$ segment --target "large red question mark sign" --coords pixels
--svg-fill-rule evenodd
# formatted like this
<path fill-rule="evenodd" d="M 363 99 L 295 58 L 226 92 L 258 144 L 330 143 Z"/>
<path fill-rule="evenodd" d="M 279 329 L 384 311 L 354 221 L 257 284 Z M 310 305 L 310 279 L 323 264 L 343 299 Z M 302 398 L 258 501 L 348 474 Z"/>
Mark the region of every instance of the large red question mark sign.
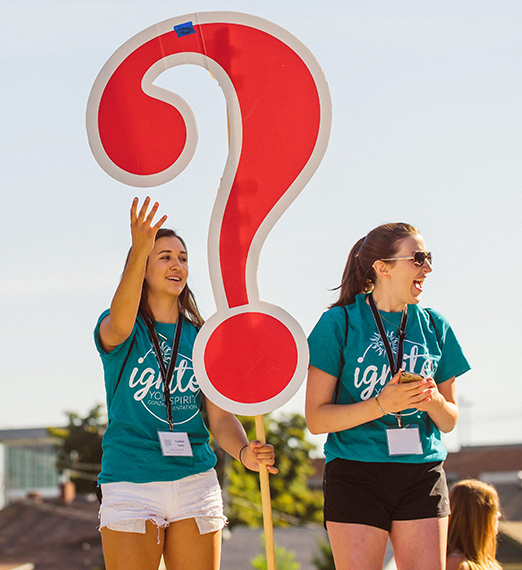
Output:
<path fill-rule="evenodd" d="M 164 70 L 178 65 L 193 64 L 206 68 L 218 81 L 225 95 L 230 126 L 230 148 L 209 228 L 208 248 L 210 273 L 217 311 L 204 325 L 197 337 L 193 356 L 196 375 L 203 392 L 220 407 L 237 414 L 256 415 L 267 413 L 281 406 L 295 394 L 306 375 L 308 351 L 305 335 L 297 322 L 282 309 L 260 300 L 257 285 L 257 267 L 261 247 L 274 224 L 306 184 L 322 160 L 328 141 L 331 122 L 331 101 L 326 79 L 313 55 L 303 44 L 283 28 L 255 16 L 229 12 L 210 12 L 189 15 L 168 20 L 142 31 L 119 48 L 101 70 L 91 91 L 87 109 L 87 131 L 94 156 L 105 171 L 117 180 L 133 186 L 148 187 L 165 183 L 181 172 L 191 160 L 197 143 L 196 123 L 191 109 L 181 97 L 152 83 Z"/>

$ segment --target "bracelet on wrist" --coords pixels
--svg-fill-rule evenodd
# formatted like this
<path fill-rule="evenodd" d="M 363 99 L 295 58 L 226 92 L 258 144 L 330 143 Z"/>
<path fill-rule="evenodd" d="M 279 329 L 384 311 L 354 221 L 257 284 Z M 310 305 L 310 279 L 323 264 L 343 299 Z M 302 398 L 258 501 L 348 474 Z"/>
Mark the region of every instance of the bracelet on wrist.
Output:
<path fill-rule="evenodd" d="M 378 399 L 378 396 L 375 396 L 375 400 L 383 416 L 387 415 L 387 414 L 382 407 Z"/>
<path fill-rule="evenodd" d="M 242 465 L 246 466 L 243 461 L 242 458 L 242 453 L 245 448 L 248 447 L 248 443 L 241 448 L 241 449 L 239 453 L 239 460 Z"/>

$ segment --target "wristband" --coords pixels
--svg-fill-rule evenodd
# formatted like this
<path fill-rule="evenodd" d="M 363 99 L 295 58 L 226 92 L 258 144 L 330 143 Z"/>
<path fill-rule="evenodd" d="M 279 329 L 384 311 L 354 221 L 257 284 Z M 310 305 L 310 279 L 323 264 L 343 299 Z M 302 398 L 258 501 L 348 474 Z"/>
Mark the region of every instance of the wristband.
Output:
<path fill-rule="evenodd" d="M 387 414 L 383 409 L 379 402 L 378 397 L 377 395 L 375 398 L 375 400 L 379 408 L 382 413 L 383 416 L 387 415 Z"/>
<path fill-rule="evenodd" d="M 246 444 L 246 445 L 242 447 L 239 453 L 239 459 L 240 463 L 246 467 L 246 466 L 242 460 L 242 452 L 247 446 L 248 448 L 248 444 Z"/>

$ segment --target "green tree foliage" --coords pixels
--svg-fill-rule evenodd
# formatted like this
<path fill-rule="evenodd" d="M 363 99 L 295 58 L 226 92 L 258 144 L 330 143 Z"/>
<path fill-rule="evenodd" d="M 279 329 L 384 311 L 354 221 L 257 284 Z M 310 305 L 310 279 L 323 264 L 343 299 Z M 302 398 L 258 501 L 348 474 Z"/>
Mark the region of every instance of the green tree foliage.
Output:
<path fill-rule="evenodd" d="M 57 450 L 57 468 L 59 473 L 67 472 L 76 486 L 77 493 L 88 493 L 93 491 L 92 487 L 101 468 L 101 460 L 102 450 L 101 445 L 102 437 L 107 425 L 105 417 L 101 412 L 102 406 L 98 405 L 90 410 L 85 418 L 74 412 L 66 412 L 68 419 L 68 424 L 66 428 L 48 428 L 51 434 L 62 439 L 62 443 Z"/>
<path fill-rule="evenodd" d="M 270 488 L 274 526 L 284 526 L 314 522 L 321 522 L 322 494 L 319 490 L 309 490 L 308 479 L 313 472 L 310 452 L 316 447 L 305 439 L 306 424 L 304 417 L 298 414 L 293 414 L 274 419 L 270 416 L 265 416 L 266 441 L 274 446 L 276 455 L 276 465 L 279 470 L 279 474 L 270 476 Z M 231 461 L 226 471 L 228 475 L 224 482 L 227 513 L 231 526 L 239 523 L 257 527 L 262 526 L 262 517 L 261 500 L 258 474 L 247 469 L 237 461 Z M 239 417 L 248 435 L 249 440 L 256 439 L 255 426 L 255 417 Z"/>
<path fill-rule="evenodd" d="M 313 556 L 312 562 L 317 570 L 335 570 L 334 560 L 330 543 L 326 540 L 320 538 L 317 542 L 317 545 L 319 549 L 318 553 Z"/>
<path fill-rule="evenodd" d="M 275 561 L 277 570 L 300 570 L 301 564 L 295 560 L 295 552 L 287 550 L 283 547 L 274 544 Z M 252 567 L 256 570 L 267 570 L 267 561 L 265 547 L 264 535 L 262 535 L 263 553 L 258 555 L 251 560 Z"/>

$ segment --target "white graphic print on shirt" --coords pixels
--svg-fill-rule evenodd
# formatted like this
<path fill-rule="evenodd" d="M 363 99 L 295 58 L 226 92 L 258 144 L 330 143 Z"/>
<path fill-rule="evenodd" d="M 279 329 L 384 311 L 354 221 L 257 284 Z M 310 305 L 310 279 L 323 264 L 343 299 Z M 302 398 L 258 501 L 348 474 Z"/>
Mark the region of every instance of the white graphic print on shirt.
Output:
<path fill-rule="evenodd" d="M 194 373 L 191 359 L 179 353 L 178 362 L 169 386 L 174 421 L 174 425 L 179 425 L 188 422 L 199 413 L 199 407 L 195 397 L 201 392 Z M 141 403 L 149 412 L 162 422 L 167 423 L 165 416 L 165 408 L 162 377 L 155 369 L 148 366 L 144 368 L 143 364 L 149 355 L 155 355 L 151 348 L 143 357 L 138 358 L 136 366 L 132 369 L 129 381 L 129 386 L 134 392 L 134 400 Z M 159 346 L 167 369 L 171 360 L 172 348 L 163 340 Z"/>
<path fill-rule="evenodd" d="M 357 390 L 362 389 L 360 396 L 362 400 L 366 400 L 380 393 L 390 378 L 390 368 L 384 345 L 379 333 L 375 333 L 370 339 L 369 345 L 361 357 L 357 358 L 357 363 L 363 366 L 356 366 L 354 373 L 354 385 Z M 404 354 L 401 368 L 406 371 L 419 374 L 425 378 L 433 377 L 435 370 L 434 362 L 424 345 L 410 341 L 406 339 L 404 343 Z M 370 351 L 375 352 L 384 361 L 380 369 L 372 363 L 364 368 L 364 363 Z M 387 337 L 395 357 L 398 345 L 398 339 L 394 332 L 387 332 Z M 373 360 L 376 357 L 372 354 Z"/>

